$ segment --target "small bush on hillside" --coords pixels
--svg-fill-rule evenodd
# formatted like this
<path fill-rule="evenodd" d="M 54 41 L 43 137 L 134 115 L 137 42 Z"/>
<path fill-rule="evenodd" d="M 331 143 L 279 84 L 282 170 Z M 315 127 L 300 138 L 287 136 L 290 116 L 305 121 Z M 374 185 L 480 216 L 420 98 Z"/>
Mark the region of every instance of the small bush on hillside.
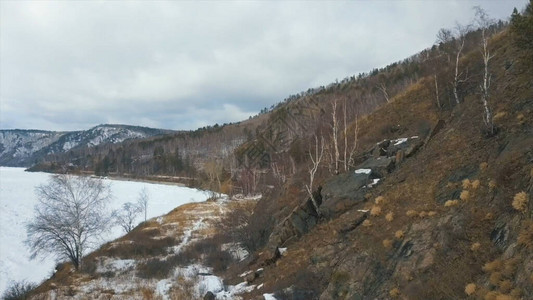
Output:
<path fill-rule="evenodd" d="M 505 293 L 509 293 L 512 289 L 512 283 L 511 281 L 506 279 L 499 282 L 499 286 L 500 292 Z"/>
<path fill-rule="evenodd" d="M 368 227 L 372 226 L 372 222 L 370 220 L 366 219 L 367 220 L 364 220 L 362 224 L 364 227 Z"/>
<path fill-rule="evenodd" d="M 490 274 L 489 281 L 492 285 L 497 286 L 498 286 L 503 277 L 501 273 L 499 272 L 494 272 Z"/>
<path fill-rule="evenodd" d="M 394 213 L 392 212 L 390 212 L 386 214 L 385 219 L 389 222 L 393 221 L 394 219 Z"/>
<path fill-rule="evenodd" d="M 432 217 L 436 215 L 438 213 L 435 211 L 429 211 L 428 214 L 429 217 Z"/>
<path fill-rule="evenodd" d="M 393 242 L 393 241 L 389 239 L 384 239 L 382 243 L 384 247 L 388 249 L 392 248 Z"/>
<path fill-rule="evenodd" d="M 494 218 L 494 214 L 489 212 L 489 213 L 486 214 L 484 218 L 484 220 L 490 221 L 491 220 Z"/>
<path fill-rule="evenodd" d="M 497 187 L 497 184 L 495 180 L 493 178 L 491 181 L 490 179 L 488 186 L 489 186 L 489 190 L 492 191 Z"/>
<path fill-rule="evenodd" d="M 488 167 L 488 163 L 486 162 L 482 162 L 479 167 L 481 171 L 485 171 Z"/>
<path fill-rule="evenodd" d="M 499 259 L 495 259 L 494 261 L 486 263 L 483 267 L 483 271 L 488 272 L 494 272 L 502 270 L 503 266 L 503 262 Z"/>
<path fill-rule="evenodd" d="M 421 218 L 425 218 L 428 214 L 426 211 L 422 211 L 419 213 L 419 217 Z"/>
<path fill-rule="evenodd" d="M 473 283 L 469 283 L 471 284 L 467 284 L 465 288 L 465 293 L 469 296 L 475 293 L 476 289 L 476 285 Z"/>
<path fill-rule="evenodd" d="M 29 294 L 36 286 L 35 284 L 24 281 L 20 281 L 18 282 L 14 282 L 10 284 L 10 285 L 4 292 L 1 299 L 6 300 L 21 300 L 28 299 Z"/>
<path fill-rule="evenodd" d="M 529 202 L 527 193 L 525 192 L 518 192 L 514 197 L 512 204 L 513 208 L 521 212 L 526 212 L 528 203 Z"/>

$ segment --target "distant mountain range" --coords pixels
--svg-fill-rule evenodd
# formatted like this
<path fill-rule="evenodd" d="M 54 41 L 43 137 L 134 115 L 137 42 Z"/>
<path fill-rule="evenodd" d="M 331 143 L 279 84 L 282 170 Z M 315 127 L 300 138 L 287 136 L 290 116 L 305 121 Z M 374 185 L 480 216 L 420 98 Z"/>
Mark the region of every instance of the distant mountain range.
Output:
<path fill-rule="evenodd" d="M 102 124 L 85 131 L 59 132 L 35 130 L 0 130 L 0 166 L 24 167 L 28 167 L 34 164 L 44 157 L 50 154 L 61 154 L 73 149 L 84 147 L 93 147 L 107 143 L 120 143 L 126 140 L 145 138 L 172 133 L 174 131 L 135 126 L 108 124 Z"/>

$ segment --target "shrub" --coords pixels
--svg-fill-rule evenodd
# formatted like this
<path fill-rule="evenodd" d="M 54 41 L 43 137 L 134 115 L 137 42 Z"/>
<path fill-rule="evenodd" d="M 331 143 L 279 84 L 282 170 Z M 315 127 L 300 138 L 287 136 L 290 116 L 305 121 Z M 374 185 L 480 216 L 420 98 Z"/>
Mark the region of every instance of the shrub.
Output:
<path fill-rule="evenodd" d="M 460 199 L 464 201 L 468 201 L 470 198 L 470 192 L 466 190 L 463 190 L 460 195 Z"/>
<path fill-rule="evenodd" d="M 398 288 L 394 288 L 389 291 L 389 293 L 390 297 L 394 298 L 398 298 L 401 294 L 400 290 Z"/>
<path fill-rule="evenodd" d="M 414 217 L 418 216 L 418 213 L 414 210 L 409 210 L 406 212 L 406 216 L 410 217 Z"/>
<path fill-rule="evenodd" d="M 506 260 L 503 267 L 502 273 L 505 277 L 510 278 L 513 276 L 516 270 L 517 266 L 520 261 L 520 260 L 516 258 L 513 258 Z"/>
<path fill-rule="evenodd" d="M 428 215 L 427 212 L 423 211 L 422 210 L 419 214 L 420 219 L 421 218 L 424 218 Z"/>
<path fill-rule="evenodd" d="M 2 295 L 1 299 L 6 300 L 15 300 L 28 299 L 29 294 L 36 286 L 35 284 L 24 281 L 20 281 L 18 282 L 14 282 L 8 287 L 7 288 Z"/>
<path fill-rule="evenodd" d="M 368 227 L 372 226 L 372 224 L 370 220 L 366 219 L 367 220 L 364 220 L 362 224 L 364 227 Z"/>
<path fill-rule="evenodd" d="M 403 239 L 404 237 L 404 232 L 403 230 L 399 230 L 395 232 L 395 237 L 398 239 Z"/>
<path fill-rule="evenodd" d="M 475 293 L 476 289 L 476 285 L 473 283 L 469 283 L 471 284 L 467 284 L 465 288 L 465 293 L 470 296 L 471 295 Z"/>
<path fill-rule="evenodd" d="M 429 217 L 432 217 L 436 215 L 438 213 L 435 211 L 429 211 L 428 214 Z"/>
<path fill-rule="evenodd" d="M 457 206 L 459 203 L 459 201 L 457 200 L 449 200 L 445 202 L 444 206 L 447 207 Z"/>
<path fill-rule="evenodd" d="M 394 213 L 392 212 L 390 212 L 386 214 L 385 219 L 390 222 L 394 220 Z"/>
<path fill-rule="evenodd" d="M 371 208 L 370 215 L 373 216 L 377 216 L 381 215 L 382 211 L 381 207 L 376 205 L 375 205 Z"/>
<path fill-rule="evenodd" d="M 525 213 L 527 209 L 528 201 L 528 195 L 525 193 L 527 192 L 518 192 L 514 197 L 512 204 L 513 208 L 521 212 Z"/>
<path fill-rule="evenodd" d="M 488 167 L 488 163 L 486 162 L 482 162 L 479 167 L 481 171 L 485 171 Z"/>
<path fill-rule="evenodd" d="M 472 250 L 470 251 L 477 251 L 481 248 L 481 244 L 478 242 L 476 242 L 472 244 L 470 249 Z"/>
<path fill-rule="evenodd" d="M 383 196 L 379 196 L 375 198 L 375 204 L 379 205 L 384 204 L 386 203 L 385 198 Z"/>
<path fill-rule="evenodd" d="M 382 243 L 384 247 L 388 249 L 392 248 L 393 242 L 393 241 L 389 239 L 384 239 Z"/>
<path fill-rule="evenodd" d="M 469 179 L 464 179 L 462 182 L 462 186 L 464 190 L 469 189 L 471 187 L 471 183 Z"/>

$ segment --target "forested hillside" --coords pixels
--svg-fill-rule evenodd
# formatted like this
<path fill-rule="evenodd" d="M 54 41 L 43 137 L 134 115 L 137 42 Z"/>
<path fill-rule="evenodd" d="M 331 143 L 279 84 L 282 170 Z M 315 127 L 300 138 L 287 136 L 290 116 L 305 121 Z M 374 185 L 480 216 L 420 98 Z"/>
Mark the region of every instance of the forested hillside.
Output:
<path fill-rule="evenodd" d="M 97 262 L 100 257 L 139 258 L 137 250 L 158 257 L 132 268 L 133 272 L 149 282 L 172 278 L 170 289 L 176 296 L 209 299 L 222 298 L 229 286 L 241 288 L 237 296 L 247 299 L 427 299 L 530 299 L 533 294 L 533 121 L 533 12 L 531 2 L 523 12 L 514 11 L 510 23 L 492 21 L 481 8 L 476 10 L 476 24 L 438 31 L 436 44 L 398 63 L 290 97 L 250 120 L 188 132 L 71 151 L 63 155 L 47 157 L 45 163 L 62 165 L 74 162 L 77 171 L 123 174 L 188 176 L 196 178 L 198 185 L 233 196 L 233 206 L 203 228 L 206 233 L 176 252 L 164 252 L 178 240 L 165 244 L 160 235 L 169 234 L 169 226 L 198 211 L 181 208 L 164 217 L 165 222 L 146 222 L 129 234 L 128 246 L 104 247 L 88 258 Z M 83 287 L 84 280 L 103 279 L 114 275 L 91 270 L 72 275 L 66 266 L 36 291 L 37 297 L 48 293 L 83 296 L 83 288 L 69 290 L 73 284 Z M 171 277 L 175 268 L 184 268 L 200 263 L 225 280 L 222 290 L 194 289 L 207 274 L 197 274 L 197 282 Z M 231 255 L 231 246 L 243 247 L 248 255 L 243 259 Z M 111 298 L 128 297 L 127 292 L 105 290 Z M 263 195 L 259 201 L 235 200 L 255 194 Z M 183 231 L 172 238 L 186 240 Z M 168 263 L 162 274 L 155 272 Z"/>

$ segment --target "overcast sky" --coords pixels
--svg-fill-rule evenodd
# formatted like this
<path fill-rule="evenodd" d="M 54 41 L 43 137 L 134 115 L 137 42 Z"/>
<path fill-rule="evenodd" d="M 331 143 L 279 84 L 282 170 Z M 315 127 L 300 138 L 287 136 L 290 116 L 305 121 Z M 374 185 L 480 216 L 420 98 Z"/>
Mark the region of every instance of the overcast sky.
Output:
<path fill-rule="evenodd" d="M 256 2 L 248 1 L 208 2 L 121 1 L 105 2 L 81 1 L 0 1 L 0 129 L 83 130 L 105 122 L 173 129 L 194 129 L 205 125 L 243 120 L 292 94 L 328 83 L 403 59 L 433 44 L 438 29 L 453 27 L 456 21 L 465 24 L 473 18 L 473 5 L 481 5 L 493 18 L 508 19 L 514 7 L 523 8 L 527 0 L 475 1 L 342 1 Z"/>

